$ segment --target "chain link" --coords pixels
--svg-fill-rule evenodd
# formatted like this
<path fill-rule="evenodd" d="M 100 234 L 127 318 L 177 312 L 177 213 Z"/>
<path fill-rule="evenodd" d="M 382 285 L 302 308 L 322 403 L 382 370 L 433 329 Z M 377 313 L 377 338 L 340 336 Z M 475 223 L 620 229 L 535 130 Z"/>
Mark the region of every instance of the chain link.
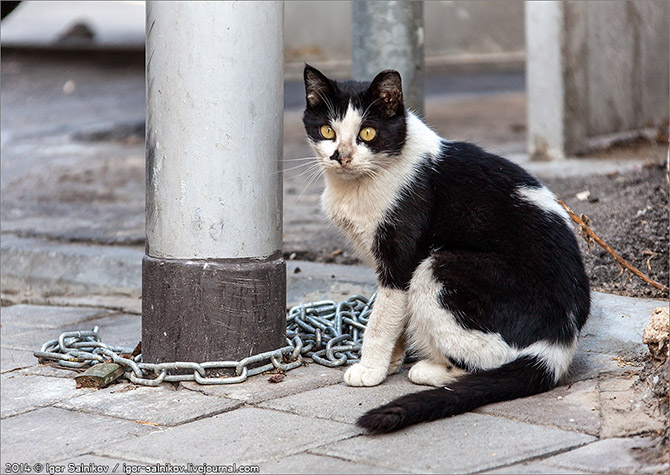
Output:
<path fill-rule="evenodd" d="M 274 369 L 285 372 L 303 365 L 303 357 L 309 357 L 316 363 L 330 367 L 352 364 L 359 361 L 363 335 L 376 296 L 375 292 L 369 299 L 360 295 L 354 295 L 338 304 L 330 299 L 293 306 L 287 314 L 286 347 L 250 356 L 239 361 L 175 362 L 155 364 L 142 362 L 142 355 L 130 356 L 134 349 L 108 345 L 102 342 L 97 325 L 90 331 L 63 332 L 57 339 L 48 341 L 34 354 L 41 363 L 50 361 L 67 368 L 82 368 L 111 360 L 125 368 L 125 377 L 135 384 L 149 386 L 157 386 L 163 382 L 195 381 L 200 384 L 228 384 L 241 383 L 249 377 Z M 207 377 L 207 370 L 234 369 L 235 375 L 224 377 Z M 182 373 L 185 369 L 192 373 Z"/>

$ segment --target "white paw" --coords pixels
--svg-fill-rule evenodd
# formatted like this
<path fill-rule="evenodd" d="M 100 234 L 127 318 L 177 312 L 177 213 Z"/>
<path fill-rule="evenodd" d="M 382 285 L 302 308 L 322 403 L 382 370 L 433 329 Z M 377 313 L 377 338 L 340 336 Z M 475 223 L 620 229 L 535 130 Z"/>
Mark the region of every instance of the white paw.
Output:
<path fill-rule="evenodd" d="M 369 368 L 364 366 L 360 363 L 356 363 L 345 372 L 344 379 L 345 383 L 350 386 L 374 386 L 380 384 L 385 379 L 387 372 L 387 368 Z"/>
<path fill-rule="evenodd" d="M 427 360 L 423 360 L 416 363 L 409 371 L 408 376 L 411 381 L 416 384 L 434 386 L 443 386 L 446 384 L 455 380 L 457 375 L 465 372 L 454 368 L 450 372 L 445 364 L 440 364 Z"/>

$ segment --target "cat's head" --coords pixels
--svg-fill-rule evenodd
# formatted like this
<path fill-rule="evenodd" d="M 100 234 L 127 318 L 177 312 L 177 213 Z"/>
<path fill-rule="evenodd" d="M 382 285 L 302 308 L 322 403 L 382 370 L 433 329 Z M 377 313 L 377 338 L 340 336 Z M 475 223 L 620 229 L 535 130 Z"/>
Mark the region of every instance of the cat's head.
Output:
<path fill-rule="evenodd" d="M 397 71 L 387 70 L 380 73 L 370 83 L 353 81 L 339 82 L 329 79 L 313 67 L 306 64 L 304 74 L 306 105 L 303 120 L 309 142 L 326 172 L 334 173 L 343 178 L 358 178 L 364 176 L 373 176 L 380 168 L 384 168 L 400 154 L 406 139 L 406 113 L 403 101 L 401 78 Z"/>

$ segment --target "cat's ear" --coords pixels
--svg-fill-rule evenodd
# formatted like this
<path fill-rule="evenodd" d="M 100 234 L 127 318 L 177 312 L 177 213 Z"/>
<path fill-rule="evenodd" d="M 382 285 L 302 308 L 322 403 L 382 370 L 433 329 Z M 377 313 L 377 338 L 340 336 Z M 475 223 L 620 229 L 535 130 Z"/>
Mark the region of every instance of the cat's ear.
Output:
<path fill-rule="evenodd" d="M 308 64 L 305 64 L 304 75 L 304 79 L 306 96 L 306 100 L 308 107 L 313 107 L 318 105 L 323 102 L 325 97 L 329 95 L 332 91 L 332 86 L 330 80 L 323 75 L 320 71 Z"/>
<path fill-rule="evenodd" d="M 403 104 L 402 83 L 400 74 L 394 70 L 386 70 L 379 73 L 374 79 L 369 87 L 368 92 L 376 102 L 386 117 L 388 118 L 392 117 L 402 110 Z"/>

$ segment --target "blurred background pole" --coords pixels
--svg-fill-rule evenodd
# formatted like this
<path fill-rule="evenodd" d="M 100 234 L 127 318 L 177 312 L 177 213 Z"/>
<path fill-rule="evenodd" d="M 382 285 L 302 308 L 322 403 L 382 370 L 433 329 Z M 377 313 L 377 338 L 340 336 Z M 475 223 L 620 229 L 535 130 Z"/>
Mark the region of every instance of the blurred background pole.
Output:
<path fill-rule="evenodd" d="M 147 100 L 146 147 L 146 248 L 143 267 L 142 353 L 147 362 L 234 360 L 285 345 L 285 264 L 282 258 L 282 178 L 280 170 L 283 130 L 283 2 L 160 2 L 146 2 L 146 88 Z"/>
<path fill-rule="evenodd" d="M 359 80 L 370 80 L 380 71 L 386 69 L 396 69 L 402 75 L 405 105 L 422 116 L 424 107 L 424 46 L 423 1 L 354 1 L 352 6 L 353 32 L 352 57 L 353 63 L 353 78 Z"/>

